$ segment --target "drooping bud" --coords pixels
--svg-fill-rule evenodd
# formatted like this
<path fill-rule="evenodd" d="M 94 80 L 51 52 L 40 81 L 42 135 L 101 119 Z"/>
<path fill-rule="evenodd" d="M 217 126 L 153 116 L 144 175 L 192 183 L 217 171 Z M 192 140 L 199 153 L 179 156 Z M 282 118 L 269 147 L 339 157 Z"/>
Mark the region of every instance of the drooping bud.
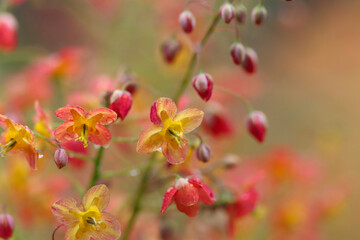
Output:
<path fill-rule="evenodd" d="M 195 89 L 199 95 L 203 100 L 208 101 L 210 98 L 212 94 L 213 86 L 213 82 L 212 77 L 208 74 L 204 73 L 200 73 L 194 77 L 192 84 Z"/>
<path fill-rule="evenodd" d="M 11 215 L 7 214 L 0 214 L 0 238 L 7 239 L 11 237 L 13 233 L 14 229 L 14 221 Z"/>
<path fill-rule="evenodd" d="M 196 151 L 196 155 L 198 159 L 199 160 L 205 163 L 209 161 L 211 156 L 211 151 L 210 147 L 206 144 L 203 143 L 199 145 Z"/>
<path fill-rule="evenodd" d="M 229 3 L 224 3 L 220 8 L 220 15 L 222 19 L 223 19 L 225 23 L 229 24 L 235 16 L 235 9 L 233 5 Z"/>
<path fill-rule="evenodd" d="M 131 94 L 131 95 L 135 94 L 135 93 L 137 89 L 137 83 L 136 85 L 137 80 L 135 76 L 131 74 L 127 73 L 124 73 L 120 76 L 121 82 L 124 86 L 126 84 L 125 90 Z"/>
<path fill-rule="evenodd" d="M 266 134 L 268 123 L 267 124 L 267 119 L 264 113 L 260 111 L 252 111 L 247 117 L 246 122 L 247 128 L 249 132 L 257 141 L 261 143 L 264 141 Z"/>
<path fill-rule="evenodd" d="M 156 104 L 157 104 L 157 101 L 155 101 L 152 105 L 150 111 L 150 118 L 151 122 L 157 125 L 161 124 L 162 122 L 159 116 L 158 116 Z"/>
<path fill-rule="evenodd" d="M 230 54 L 235 65 L 241 65 L 245 57 L 245 49 L 243 45 L 244 44 L 238 43 L 233 43 L 230 49 Z"/>
<path fill-rule="evenodd" d="M 254 73 L 257 71 L 258 59 L 256 52 L 251 48 L 247 47 L 245 50 L 245 55 L 243 63 L 242 61 L 242 66 L 245 71 L 250 74 Z"/>
<path fill-rule="evenodd" d="M 164 60 L 168 63 L 173 63 L 175 59 L 182 47 L 180 41 L 175 38 L 172 38 L 167 40 L 162 44 L 161 49 L 161 50 Z"/>
<path fill-rule="evenodd" d="M 112 95 L 110 100 L 110 104 L 109 108 L 117 113 L 118 118 L 121 118 L 121 120 L 125 120 L 124 119 L 127 115 L 132 105 L 132 101 L 133 101 L 131 94 L 129 92 L 121 90 L 115 90 Z"/>
<path fill-rule="evenodd" d="M 54 161 L 58 168 L 60 169 L 67 165 L 68 161 L 68 156 L 66 150 L 62 148 L 60 148 L 56 150 L 55 153 L 54 157 Z"/>
<path fill-rule="evenodd" d="M 252 11 L 252 21 L 255 25 L 259 26 L 263 24 L 265 20 L 267 15 L 267 11 L 265 7 L 261 4 L 258 4 Z"/>
<path fill-rule="evenodd" d="M 244 4 L 240 4 L 235 7 L 235 19 L 236 19 L 238 23 L 243 24 L 246 22 L 247 10 L 247 9 Z"/>
<path fill-rule="evenodd" d="M 14 50 L 17 44 L 17 30 L 18 26 L 17 21 L 13 15 L 9 13 L 0 13 L 0 50 L 9 52 Z"/>
<path fill-rule="evenodd" d="M 191 33 L 195 27 L 196 21 L 194 16 L 190 11 L 186 10 L 182 12 L 179 17 L 179 23 L 184 32 L 189 33 Z"/>

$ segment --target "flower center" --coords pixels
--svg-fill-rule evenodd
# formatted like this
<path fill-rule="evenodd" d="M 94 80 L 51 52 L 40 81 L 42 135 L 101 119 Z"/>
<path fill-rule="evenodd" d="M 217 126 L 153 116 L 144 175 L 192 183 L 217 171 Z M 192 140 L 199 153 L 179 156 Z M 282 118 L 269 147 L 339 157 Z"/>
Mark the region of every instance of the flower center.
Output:
<path fill-rule="evenodd" d="M 84 145 L 85 149 L 88 145 L 88 131 L 89 133 L 88 126 L 86 124 L 82 124 L 80 130 L 80 134 L 79 134 L 80 136 L 74 140 L 76 141 L 80 141 L 84 143 Z"/>
<path fill-rule="evenodd" d="M 178 146 L 182 143 L 182 139 L 184 135 L 184 133 L 181 122 L 176 121 L 172 121 L 169 117 L 167 120 L 163 122 L 163 127 L 162 131 L 166 141 Z"/>

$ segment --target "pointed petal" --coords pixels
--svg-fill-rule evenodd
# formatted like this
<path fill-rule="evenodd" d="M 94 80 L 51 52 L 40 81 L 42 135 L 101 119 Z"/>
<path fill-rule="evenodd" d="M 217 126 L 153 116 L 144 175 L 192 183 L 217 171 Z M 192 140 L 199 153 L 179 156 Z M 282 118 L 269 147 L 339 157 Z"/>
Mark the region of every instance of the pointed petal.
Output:
<path fill-rule="evenodd" d="M 192 178 L 188 180 L 189 182 L 195 185 L 199 188 L 199 200 L 203 203 L 207 205 L 211 205 L 211 204 L 215 203 L 216 199 L 215 199 L 213 191 L 206 185 L 197 178 Z"/>
<path fill-rule="evenodd" d="M 171 205 L 174 199 L 174 195 L 176 194 L 177 190 L 175 187 L 172 187 L 168 189 L 164 196 L 163 202 L 162 205 L 160 213 L 161 211 L 161 213 L 165 213 L 166 209 Z"/>
<path fill-rule="evenodd" d="M 85 210 L 89 210 L 90 206 L 95 205 L 99 210 L 101 212 L 106 209 L 109 203 L 110 199 L 110 194 L 109 190 L 106 185 L 102 184 L 93 187 L 89 189 L 83 198 L 82 202 L 85 209 Z"/>
<path fill-rule="evenodd" d="M 184 162 L 187 156 L 189 149 L 188 143 L 186 138 L 184 136 L 178 144 L 175 139 L 173 139 L 169 142 L 164 142 L 162 145 L 162 152 L 165 158 L 169 163 L 174 164 L 179 164 Z"/>
<path fill-rule="evenodd" d="M 0 114 L 0 126 L 4 128 L 5 129 L 6 129 L 10 126 L 8 125 L 14 125 L 12 120 L 7 117 L 7 116 Z"/>
<path fill-rule="evenodd" d="M 28 162 L 31 169 L 35 170 L 37 169 L 37 165 L 39 156 L 38 152 L 33 144 L 27 144 L 22 150 Z"/>
<path fill-rule="evenodd" d="M 89 119 L 98 116 L 96 115 L 100 115 L 98 122 L 103 125 L 111 124 L 112 123 L 117 120 L 117 113 L 112 110 L 108 108 L 99 108 L 89 112 L 86 117 Z"/>
<path fill-rule="evenodd" d="M 160 133 L 162 129 L 162 127 L 156 125 L 152 125 L 141 133 L 138 141 L 136 151 L 142 154 L 148 154 L 155 151 L 161 147 L 163 141 L 163 137 Z"/>
<path fill-rule="evenodd" d="M 68 121 L 73 120 L 73 111 L 77 112 L 78 114 L 79 115 L 84 117 L 86 114 L 85 110 L 82 107 L 78 106 L 64 106 L 66 107 L 59 108 L 55 113 L 56 116 L 61 119 L 65 121 Z"/>
<path fill-rule="evenodd" d="M 67 229 L 65 236 L 65 239 L 63 240 L 89 240 L 89 236 L 88 232 L 83 232 L 79 231 L 79 224 L 75 224 L 71 226 Z"/>
<path fill-rule="evenodd" d="M 108 213 L 104 212 L 101 217 L 102 225 L 101 223 L 100 228 L 99 230 L 91 231 L 89 235 L 90 239 L 109 240 L 114 240 L 118 239 L 121 235 L 120 223 L 119 222 L 115 217 Z"/>
<path fill-rule="evenodd" d="M 186 206 L 190 206 L 195 204 L 198 203 L 199 199 L 199 189 L 195 186 L 192 184 L 186 184 L 178 190 L 175 196 L 175 202 L 182 205 Z"/>
<path fill-rule="evenodd" d="M 90 133 L 89 136 L 89 141 L 97 145 L 104 146 L 108 144 L 110 142 L 111 138 L 111 134 L 109 130 L 104 126 L 99 124 L 97 124 L 95 129 L 96 129 L 95 133 Z"/>
<path fill-rule="evenodd" d="M 204 112 L 198 109 L 194 108 L 188 108 L 190 109 L 186 109 L 176 115 L 174 121 L 179 121 L 181 122 L 184 133 L 186 133 L 190 132 L 199 126 L 203 120 Z"/>
<path fill-rule="evenodd" d="M 176 203 L 176 205 L 179 211 L 184 213 L 188 216 L 191 217 L 195 217 L 198 213 L 200 209 L 200 206 L 198 202 L 197 204 L 190 206 L 186 206 Z"/>
<path fill-rule="evenodd" d="M 68 121 L 58 126 L 54 132 L 54 135 L 57 140 L 61 142 L 71 140 L 77 137 L 77 135 L 74 131 L 73 133 L 73 128 L 74 122 L 72 121 Z"/>
<path fill-rule="evenodd" d="M 175 102 L 172 100 L 173 99 L 161 97 L 163 98 L 159 98 L 156 102 L 156 108 L 158 115 L 161 119 L 163 121 L 168 117 L 172 120 L 175 116 L 177 112 L 177 108 Z"/>
<path fill-rule="evenodd" d="M 56 202 L 51 206 L 51 210 L 56 219 L 61 223 L 66 225 L 70 225 L 78 221 L 78 219 L 75 215 L 70 213 L 69 210 L 76 212 L 78 209 L 77 205 L 77 201 L 73 198 L 65 198 Z"/>

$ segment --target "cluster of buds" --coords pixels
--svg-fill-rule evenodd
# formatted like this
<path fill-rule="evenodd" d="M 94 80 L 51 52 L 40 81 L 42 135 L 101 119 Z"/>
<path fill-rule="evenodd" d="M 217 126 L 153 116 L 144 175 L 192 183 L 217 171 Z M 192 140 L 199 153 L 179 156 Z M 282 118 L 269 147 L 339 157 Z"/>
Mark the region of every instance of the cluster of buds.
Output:
<path fill-rule="evenodd" d="M 219 13 L 221 17 L 224 21 L 225 23 L 229 24 L 235 16 L 235 10 L 234 6 L 230 3 L 225 3 L 220 7 L 220 11 Z"/>
<path fill-rule="evenodd" d="M 268 125 L 266 116 L 263 112 L 259 111 L 252 111 L 247 117 L 246 122 L 247 128 L 249 132 L 258 142 L 262 143 L 264 140 L 266 135 L 267 127 Z"/>
<path fill-rule="evenodd" d="M 16 48 L 17 42 L 17 30 L 18 26 L 17 21 L 13 15 L 9 13 L 0 13 L 0 50 L 8 52 L 12 51 Z"/>
<path fill-rule="evenodd" d="M 207 101 L 211 98 L 213 87 L 213 80 L 211 76 L 209 74 L 205 73 L 200 73 L 194 77 L 192 84 L 194 88 L 197 92 L 200 97 L 205 101 Z"/>
<path fill-rule="evenodd" d="M 121 118 L 121 120 L 124 120 L 131 108 L 132 104 L 133 101 L 132 96 L 128 91 L 119 90 L 115 90 L 112 94 L 110 100 L 110 104 L 109 108 L 115 112 L 117 113 L 118 118 Z"/>
<path fill-rule="evenodd" d="M 182 12 L 179 17 L 179 23 L 181 27 L 185 33 L 191 33 L 195 27 L 196 21 L 194 16 L 190 11 L 186 10 Z"/>
<path fill-rule="evenodd" d="M 11 215 L 4 213 L 2 214 L 0 214 L 0 238 L 4 239 L 8 239 L 12 237 L 14 229 L 14 221 Z"/>
<path fill-rule="evenodd" d="M 252 11 L 252 21 L 255 25 L 259 26 L 263 24 L 265 20 L 267 15 L 267 11 L 265 7 L 261 4 L 258 4 Z"/>
<path fill-rule="evenodd" d="M 163 43 L 161 47 L 161 51 L 164 61 L 170 64 L 173 63 L 176 58 L 182 47 L 182 46 L 179 40 L 175 38 L 170 38 Z"/>

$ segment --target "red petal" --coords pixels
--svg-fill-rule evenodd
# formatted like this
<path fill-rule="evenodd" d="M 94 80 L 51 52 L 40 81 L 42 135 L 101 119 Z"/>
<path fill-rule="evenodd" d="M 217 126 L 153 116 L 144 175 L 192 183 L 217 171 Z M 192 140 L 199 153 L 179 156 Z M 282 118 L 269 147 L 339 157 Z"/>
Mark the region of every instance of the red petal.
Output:
<path fill-rule="evenodd" d="M 78 210 L 77 203 L 75 199 L 73 198 L 65 198 L 56 202 L 51 206 L 51 210 L 56 219 L 61 223 L 62 223 L 66 225 L 70 225 L 78 221 L 78 219 L 75 215 L 70 213 L 69 210 L 75 211 Z"/>
<path fill-rule="evenodd" d="M 109 190 L 106 185 L 102 184 L 93 187 L 88 190 L 84 196 L 83 199 L 82 203 L 86 211 L 87 210 L 91 207 L 90 206 L 94 205 L 98 208 L 100 212 L 104 211 L 108 205 L 110 200 L 110 194 Z"/>
<path fill-rule="evenodd" d="M 103 225 L 100 225 L 100 229 L 98 230 L 91 231 L 89 235 L 90 239 L 99 240 L 118 240 L 121 234 L 120 224 L 118 220 L 115 217 L 108 213 L 104 212 L 101 217 L 101 222 L 102 220 Z"/>
<path fill-rule="evenodd" d="M 213 191 L 205 184 L 201 182 L 198 178 L 192 178 L 188 180 L 188 182 L 193 184 L 199 188 L 199 201 L 207 205 L 211 205 L 211 204 L 215 203 L 216 199 L 215 199 Z"/>
<path fill-rule="evenodd" d="M 77 134 L 74 132 L 73 131 L 73 127 L 74 123 L 73 121 L 70 121 L 66 122 L 57 127 L 57 128 L 54 133 L 55 138 L 59 141 L 61 142 L 66 141 L 72 140 L 72 139 L 76 138 Z"/>
<path fill-rule="evenodd" d="M 187 184 L 179 189 L 178 190 L 175 196 L 175 202 L 182 205 L 186 206 L 190 206 L 195 204 L 198 203 L 199 199 L 199 189 L 192 184 L 187 183 Z"/>
<path fill-rule="evenodd" d="M 89 141 L 97 145 L 104 146 L 108 144 L 110 142 L 111 138 L 111 134 L 109 130 L 104 126 L 99 124 L 97 124 L 95 133 L 90 133 L 89 136 Z"/>
<path fill-rule="evenodd" d="M 176 194 L 177 190 L 175 187 L 172 187 L 168 189 L 164 196 L 163 202 L 162 205 L 160 213 L 161 211 L 161 213 L 165 213 L 166 209 L 171 205 L 174 199 L 174 195 Z"/>
<path fill-rule="evenodd" d="M 117 114 L 112 110 L 108 108 L 99 108 L 89 112 L 85 117 L 89 119 L 92 118 L 100 114 L 101 114 L 101 117 L 99 121 L 98 119 L 98 123 L 105 125 L 110 124 L 117 120 Z"/>
<path fill-rule="evenodd" d="M 200 209 L 200 206 L 198 202 L 197 204 L 190 206 L 186 206 L 176 203 L 176 205 L 179 211 L 184 213 L 188 216 L 191 217 L 195 217 L 198 213 Z"/>
<path fill-rule="evenodd" d="M 28 162 L 31 169 L 36 170 L 37 168 L 37 164 L 39 156 L 38 152 L 32 144 L 28 144 L 28 146 L 22 149 L 23 152 Z"/>
<path fill-rule="evenodd" d="M 73 120 L 73 116 L 71 112 L 74 111 L 75 111 L 80 115 L 84 117 L 85 117 L 86 113 L 84 109 L 82 107 L 78 106 L 65 106 L 65 107 L 58 109 L 55 113 L 56 116 L 61 119 L 65 121 L 69 121 Z"/>
<path fill-rule="evenodd" d="M 157 107 L 156 106 L 157 102 L 155 101 L 152 105 L 150 111 L 150 118 L 151 122 L 157 125 L 160 125 L 162 123 L 157 111 Z"/>
<path fill-rule="evenodd" d="M 165 158 L 169 163 L 174 164 L 179 164 L 184 162 L 187 156 L 189 149 L 188 143 L 186 138 L 184 137 L 183 137 L 180 144 L 177 143 L 175 139 L 174 139 L 170 142 L 164 142 L 162 146 L 162 152 Z"/>

